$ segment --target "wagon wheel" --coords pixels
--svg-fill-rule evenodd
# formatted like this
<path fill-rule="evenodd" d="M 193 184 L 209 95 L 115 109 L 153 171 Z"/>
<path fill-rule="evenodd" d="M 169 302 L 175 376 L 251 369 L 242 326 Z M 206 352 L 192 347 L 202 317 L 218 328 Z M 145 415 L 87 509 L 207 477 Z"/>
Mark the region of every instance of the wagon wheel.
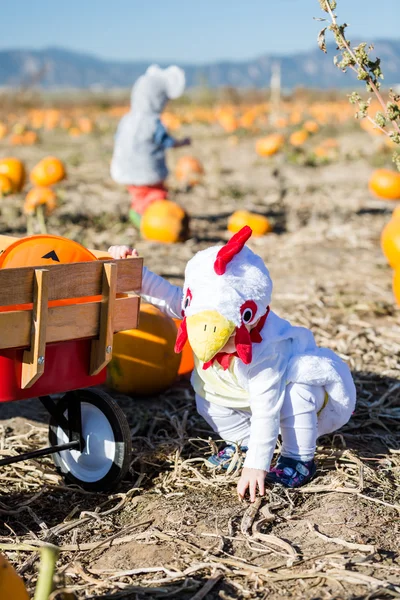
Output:
<path fill-rule="evenodd" d="M 79 401 L 81 406 L 81 421 L 82 439 L 84 443 L 83 452 L 73 449 L 61 451 L 53 454 L 53 459 L 58 470 L 68 483 L 76 484 L 88 491 L 103 491 L 114 487 L 121 481 L 128 470 L 131 459 L 131 438 L 130 429 L 125 414 L 113 398 L 101 390 L 83 389 L 68 393 L 59 401 L 58 408 L 66 419 L 68 415 L 68 407 L 70 403 Z M 59 424 L 54 416 L 51 416 L 49 424 L 49 439 L 51 445 L 65 444 L 70 441 L 68 435 Z"/>

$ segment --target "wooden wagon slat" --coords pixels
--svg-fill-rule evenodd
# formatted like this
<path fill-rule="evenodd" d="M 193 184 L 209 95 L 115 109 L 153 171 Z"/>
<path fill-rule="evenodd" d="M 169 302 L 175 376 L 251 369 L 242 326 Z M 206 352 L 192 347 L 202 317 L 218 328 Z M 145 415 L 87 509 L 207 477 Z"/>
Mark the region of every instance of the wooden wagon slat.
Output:
<path fill-rule="evenodd" d="M 37 269 L 35 271 L 33 304 L 31 330 L 31 345 L 30 349 L 25 351 L 23 355 L 22 373 L 21 380 L 21 388 L 24 389 L 31 387 L 40 377 L 43 374 L 45 366 L 44 362 L 46 342 L 47 319 L 48 307 L 48 279 L 49 273 L 48 269 Z"/>
<path fill-rule="evenodd" d="M 46 343 L 98 337 L 100 328 L 101 301 L 54 307 L 48 309 Z M 0 313 L 0 349 L 17 348 L 28 348 L 31 344 L 32 310 Z M 135 294 L 128 294 L 124 297 L 116 298 L 113 319 L 113 332 L 137 328 L 140 302 L 140 297 Z"/>
<path fill-rule="evenodd" d="M 139 291 L 141 287 L 143 259 L 139 258 L 133 258 L 124 260 L 106 261 L 96 261 L 44 266 L 49 269 L 48 294 L 49 301 L 63 299 L 95 296 L 102 293 L 103 265 L 112 263 L 117 265 L 117 279 L 116 290 L 117 294 L 135 291 Z M 12 306 L 32 303 L 35 267 L 22 267 L 20 268 L 4 269 L 0 270 L 0 306 Z"/>
<path fill-rule="evenodd" d="M 99 373 L 108 363 L 112 357 L 113 331 L 113 320 L 114 308 L 116 300 L 116 289 L 117 267 L 116 263 L 105 263 L 103 271 L 102 303 L 100 313 L 99 339 L 93 340 L 91 346 L 90 369 L 90 375 L 93 376 Z"/>

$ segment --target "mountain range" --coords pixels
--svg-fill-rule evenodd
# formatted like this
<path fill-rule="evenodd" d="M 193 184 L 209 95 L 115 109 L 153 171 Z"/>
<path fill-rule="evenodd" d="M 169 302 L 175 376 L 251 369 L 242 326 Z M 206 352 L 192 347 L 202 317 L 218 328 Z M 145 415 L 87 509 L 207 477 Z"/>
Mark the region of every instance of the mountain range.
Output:
<path fill-rule="evenodd" d="M 128 88 L 150 63 L 145 61 L 113 61 L 74 51 L 54 47 L 41 50 L 10 49 L 0 51 L 0 86 L 13 87 L 36 85 L 45 88 L 76 88 L 80 89 L 99 88 Z M 268 87 L 274 63 L 279 63 L 281 67 L 282 87 L 288 89 L 298 86 L 318 88 L 354 87 L 357 82 L 352 72 L 345 75 L 333 65 L 333 58 L 336 52 L 335 46 L 327 44 L 328 55 L 325 55 L 316 47 L 307 52 L 301 52 L 288 55 L 278 55 L 266 54 L 254 59 L 240 62 L 234 61 L 222 61 L 199 65 L 178 63 L 185 69 L 188 87 L 208 84 L 211 88 L 230 86 L 241 88 L 259 88 Z M 373 56 L 379 56 L 382 61 L 382 68 L 385 75 L 385 86 L 400 85 L 400 40 L 390 39 L 374 41 L 375 50 Z M 160 66 L 165 66 L 160 60 Z"/>

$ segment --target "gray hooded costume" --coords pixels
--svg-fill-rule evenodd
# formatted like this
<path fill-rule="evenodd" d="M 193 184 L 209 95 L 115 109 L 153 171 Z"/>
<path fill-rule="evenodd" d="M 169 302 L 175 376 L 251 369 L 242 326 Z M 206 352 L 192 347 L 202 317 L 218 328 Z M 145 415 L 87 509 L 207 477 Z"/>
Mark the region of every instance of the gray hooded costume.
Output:
<path fill-rule="evenodd" d="M 169 99 L 177 98 L 182 95 L 185 87 L 185 75 L 183 70 L 176 66 L 170 66 L 166 70 L 152 64 L 147 70 L 134 84 L 131 95 L 131 110 L 121 119 L 116 134 L 114 150 L 111 166 L 111 176 L 115 182 L 125 185 L 153 185 L 162 181 L 167 177 L 168 171 L 165 160 L 165 145 L 156 142 L 156 134 L 162 127 L 160 123 L 160 115 Z"/>

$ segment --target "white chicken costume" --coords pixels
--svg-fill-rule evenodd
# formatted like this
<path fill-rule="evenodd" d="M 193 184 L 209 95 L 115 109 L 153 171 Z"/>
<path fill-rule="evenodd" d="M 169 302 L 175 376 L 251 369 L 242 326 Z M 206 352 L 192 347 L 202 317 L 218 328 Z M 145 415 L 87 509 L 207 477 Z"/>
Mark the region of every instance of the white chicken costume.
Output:
<path fill-rule="evenodd" d="M 311 332 L 307 328 L 293 326 L 269 309 L 272 290 L 272 281 L 263 260 L 244 245 L 253 232 L 246 226 L 223 247 L 214 246 L 197 253 L 187 264 L 183 291 L 144 268 L 142 294 L 145 299 L 173 317 L 183 319 L 177 338 L 176 351 L 181 351 L 185 342 L 189 340 L 195 356 L 195 368 L 192 377 L 198 411 L 219 435 L 228 442 L 248 447 L 244 467 L 269 471 L 279 432 L 282 437 L 282 455 L 305 461 L 314 458 L 317 436 L 337 430 L 348 421 L 355 407 L 355 388 L 349 368 L 332 350 L 317 347 Z M 229 352 L 222 352 L 228 341 Z"/>

